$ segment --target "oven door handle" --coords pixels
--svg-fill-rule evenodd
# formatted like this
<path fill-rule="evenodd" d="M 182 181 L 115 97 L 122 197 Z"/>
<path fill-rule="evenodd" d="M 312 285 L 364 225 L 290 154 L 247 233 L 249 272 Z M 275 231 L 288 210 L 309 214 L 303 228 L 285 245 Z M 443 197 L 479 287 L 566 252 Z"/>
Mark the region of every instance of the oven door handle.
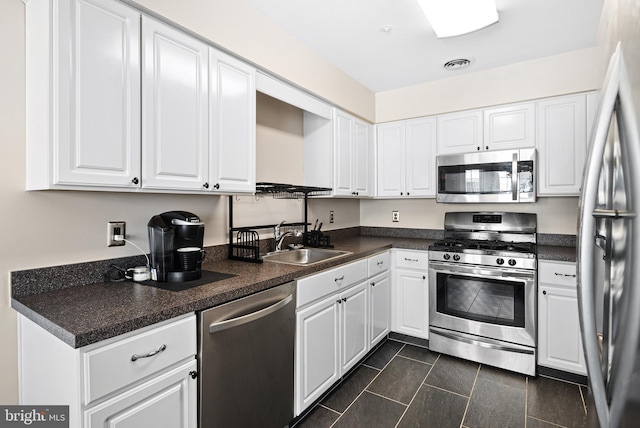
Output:
<path fill-rule="evenodd" d="M 513 344 L 508 346 L 493 341 L 487 338 L 483 338 L 483 340 L 478 340 L 470 338 L 465 335 L 457 334 L 453 332 L 445 331 L 442 329 L 432 326 L 430 329 L 430 334 L 435 334 L 454 340 L 485 348 L 503 351 L 526 354 L 534 354 L 534 349 Z"/>
<path fill-rule="evenodd" d="M 520 279 L 532 279 L 536 276 L 534 271 L 518 270 L 514 270 L 504 271 L 497 268 L 492 270 L 482 268 L 458 265 L 454 267 L 448 264 L 434 262 L 430 262 L 429 267 L 437 273 L 452 274 L 472 276 L 476 276 L 507 279 L 509 278 Z"/>

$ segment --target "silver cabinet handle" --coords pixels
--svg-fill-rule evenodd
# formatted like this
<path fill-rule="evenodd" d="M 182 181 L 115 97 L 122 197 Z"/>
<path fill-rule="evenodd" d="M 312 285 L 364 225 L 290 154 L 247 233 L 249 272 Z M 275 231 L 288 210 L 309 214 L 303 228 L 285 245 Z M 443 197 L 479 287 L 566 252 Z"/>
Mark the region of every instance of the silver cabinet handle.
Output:
<path fill-rule="evenodd" d="M 553 273 L 557 276 L 570 277 L 576 278 L 576 274 L 568 274 L 556 272 Z"/>
<path fill-rule="evenodd" d="M 344 274 L 343 276 L 338 278 L 334 278 L 335 283 L 336 282 L 344 280 Z"/>
<path fill-rule="evenodd" d="M 166 345 L 162 344 L 157 350 L 147 353 L 149 354 L 143 355 L 139 355 L 135 354 L 131 356 L 131 361 L 135 362 L 137 360 L 143 358 L 147 358 L 152 357 L 162 352 L 166 349 Z"/>
<path fill-rule="evenodd" d="M 413 262 L 417 262 L 420 260 L 416 259 L 410 259 L 405 257 L 404 260 L 407 261 Z"/>

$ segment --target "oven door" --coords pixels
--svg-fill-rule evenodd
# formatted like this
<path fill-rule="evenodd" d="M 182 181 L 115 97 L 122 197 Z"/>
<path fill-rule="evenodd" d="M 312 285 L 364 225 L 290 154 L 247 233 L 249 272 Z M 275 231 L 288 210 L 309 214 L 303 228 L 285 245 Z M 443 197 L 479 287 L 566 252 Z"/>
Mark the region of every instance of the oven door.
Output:
<path fill-rule="evenodd" d="M 491 267 L 482 267 L 431 261 L 429 268 L 430 326 L 521 345 L 536 347 L 536 342 L 536 289 L 536 271 Z"/>

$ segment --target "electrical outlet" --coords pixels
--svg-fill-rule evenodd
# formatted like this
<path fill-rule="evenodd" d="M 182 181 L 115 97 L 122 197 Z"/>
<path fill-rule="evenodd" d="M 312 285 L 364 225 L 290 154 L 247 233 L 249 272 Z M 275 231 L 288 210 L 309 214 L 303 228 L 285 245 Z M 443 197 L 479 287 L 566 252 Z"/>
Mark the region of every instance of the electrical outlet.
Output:
<path fill-rule="evenodd" d="M 126 222 L 122 221 L 112 221 L 108 222 L 108 226 L 107 233 L 108 231 L 107 239 L 107 243 L 108 247 L 117 246 L 122 246 L 126 244 L 124 240 L 126 233 Z M 116 236 L 120 236 L 124 239 L 116 240 Z"/>
<path fill-rule="evenodd" d="M 334 211 L 330 211 L 329 218 L 329 223 L 334 223 Z"/>
<path fill-rule="evenodd" d="M 392 211 L 392 222 L 399 222 L 399 211 Z"/>

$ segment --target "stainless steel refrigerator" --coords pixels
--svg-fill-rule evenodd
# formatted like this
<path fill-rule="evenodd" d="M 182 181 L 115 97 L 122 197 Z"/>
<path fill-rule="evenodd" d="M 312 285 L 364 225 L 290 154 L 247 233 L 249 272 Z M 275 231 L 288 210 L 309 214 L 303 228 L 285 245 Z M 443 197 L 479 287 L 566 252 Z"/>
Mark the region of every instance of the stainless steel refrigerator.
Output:
<path fill-rule="evenodd" d="M 638 205 L 640 201 L 640 141 L 629 80 L 621 48 L 619 44 L 612 57 L 602 90 L 599 108 L 584 176 L 580 206 L 578 233 L 578 291 L 581 327 L 589 379 L 591 411 L 595 409 L 596 415 L 589 415 L 590 425 L 604 428 L 640 426 L 640 222 Z"/>

